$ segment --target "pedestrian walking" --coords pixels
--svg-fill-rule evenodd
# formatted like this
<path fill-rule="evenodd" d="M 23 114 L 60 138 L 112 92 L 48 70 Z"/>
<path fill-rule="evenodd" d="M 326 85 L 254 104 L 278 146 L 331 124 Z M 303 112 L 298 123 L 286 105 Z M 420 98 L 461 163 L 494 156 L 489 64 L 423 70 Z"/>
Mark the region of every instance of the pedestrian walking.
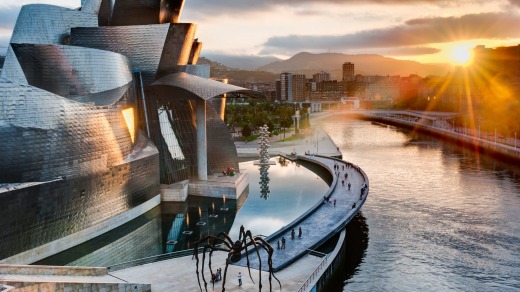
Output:
<path fill-rule="evenodd" d="M 295 236 L 295 234 L 294 227 L 291 232 L 291 239 L 294 240 Z"/>
<path fill-rule="evenodd" d="M 336 200 L 335 198 L 333 202 L 334 204 L 334 209 L 336 206 Z"/>
<path fill-rule="evenodd" d="M 348 189 L 350 192 L 351 187 L 351 183 L 348 183 Z"/>
<path fill-rule="evenodd" d="M 279 251 L 280 247 L 280 242 L 278 239 L 277 244 L 277 248 Z"/>
<path fill-rule="evenodd" d="M 242 286 L 242 276 L 240 271 L 238 274 L 238 278 L 239 286 Z"/>
<path fill-rule="evenodd" d="M 299 230 L 299 231 L 298 235 L 301 240 L 302 233 L 302 229 L 300 225 Z"/>
<path fill-rule="evenodd" d="M 284 237 L 282 237 L 282 249 L 285 249 L 286 247 L 286 243 L 285 245 L 286 241 Z"/>

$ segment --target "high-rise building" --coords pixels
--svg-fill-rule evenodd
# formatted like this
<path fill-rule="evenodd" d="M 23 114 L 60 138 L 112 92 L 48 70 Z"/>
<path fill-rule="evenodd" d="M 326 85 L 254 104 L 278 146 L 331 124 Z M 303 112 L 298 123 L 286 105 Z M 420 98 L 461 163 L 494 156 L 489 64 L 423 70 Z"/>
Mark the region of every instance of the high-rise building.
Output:
<path fill-rule="evenodd" d="M 351 81 L 355 80 L 354 69 L 354 64 L 350 62 L 345 62 L 342 67 L 342 80 L 345 81 Z"/>
<path fill-rule="evenodd" d="M 324 81 L 330 81 L 331 79 L 331 74 L 327 72 L 321 71 L 321 72 L 313 74 L 313 81 L 317 83 Z"/>
<path fill-rule="evenodd" d="M 306 97 L 306 76 L 302 74 L 293 74 L 292 77 L 292 97 L 291 101 L 305 101 Z"/>
<path fill-rule="evenodd" d="M 280 74 L 280 100 L 285 101 L 291 102 L 296 101 L 304 101 L 306 97 L 305 98 L 306 90 L 306 79 L 305 75 L 301 74 L 294 74 L 285 72 Z"/>

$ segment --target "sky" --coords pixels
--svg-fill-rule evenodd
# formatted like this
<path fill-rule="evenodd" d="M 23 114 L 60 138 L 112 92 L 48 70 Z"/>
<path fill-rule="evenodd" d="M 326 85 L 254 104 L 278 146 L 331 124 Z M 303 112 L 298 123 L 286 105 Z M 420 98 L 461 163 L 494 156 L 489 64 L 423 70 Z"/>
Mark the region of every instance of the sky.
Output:
<path fill-rule="evenodd" d="M 350 54 L 376 53 L 391 57 L 414 60 L 425 63 L 452 62 L 463 62 L 470 49 L 478 45 L 489 47 L 520 45 L 520 0 L 186 0 L 181 21 L 198 23 L 197 36 L 203 43 L 203 54 L 275 56 L 285 59 L 301 51 L 316 53 L 332 52 Z M 32 3 L 46 3 L 75 8 L 80 6 L 80 0 L 2 0 L 0 4 L 0 53 L 5 51 L 21 5 Z"/>

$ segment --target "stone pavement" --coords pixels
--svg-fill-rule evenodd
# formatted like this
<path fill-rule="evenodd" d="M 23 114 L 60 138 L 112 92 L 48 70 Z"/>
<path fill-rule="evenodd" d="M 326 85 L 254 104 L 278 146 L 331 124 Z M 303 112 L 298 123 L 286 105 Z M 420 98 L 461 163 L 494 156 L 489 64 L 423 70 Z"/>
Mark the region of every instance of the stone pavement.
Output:
<path fill-rule="evenodd" d="M 301 156 L 307 152 L 326 156 L 335 157 L 341 156 L 341 153 L 338 148 L 326 132 L 317 126 L 314 130 L 309 131 L 305 137 L 301 139 L 284 142 L 277 141 L 280 135 L 270 138 L 270 145 L 269 152 L 271 156 L 274 156 L 282 154 L 289 154 L 295 152 Z M 243 142 L 235 142 L 235 144 L 239 157 L 250 157 L 252 158 L 259 157 L 259 145 L 257 141 L 252 141 L 247 143 Z M 290 133 L 285 136 L 290 138 Z"/>
<path fill-rule="evenodd" d="M 361 198 L 361 188 L 366 182 L 362 174 L 357 170 L 345 162 L 325 157 L 311 156 L 303 156 L 302 159 L 309 160 L 313 160 L 327 166 L 331 173 L 335 173 L 334 168 L 335 162 L 339 167 L 339 171 L 332 184 L 333 190 L 330 196 L 331 201 L 336 200 L 336 206 L 332 203 L 324 203 L 322 199 L 318 204 L 318 208 L 284 227 L 281 232 L 277 232 L 273 235 L 269 236 L 267 240 L 275 250 L 273 257 L 273 268 L 276 270 L 283 268 L 316 247 L 323 243 L 324 239 L 330 238 L 340 230 L 359 211 L 366 198 L 366 194 Z M 262 270 L 267 270 L 267 254 L 261 251 L 262 263 Z M 256 255 L 250 253 L 251 266 L 258 268 L 259 264 Z M 286 248 L 277 250 L 278 241 L 282 241 L 283 236 L 286 242 Z M 244 257 L 238 264 L 242 266 L 246 266 L 246 261 Z M 298 238 L 298 227 L 302 228 L 302 238 Z M 295 233 L 295 240 L 291 239 L 291 231 L 294 227 Z M 348 179 L 344 179 L 344 174 L 348 174 Z M 351 182 L 350 192 L 347 186 Z"/>
<path fill-rule="evenodd" d="M 109 274 L 129 282 L 143 283 L 150 284 L 153 292 L 162 291 L 166 292 L 179 291 L 200 291 L 196 273 L 196 261 L 190 256 L 172 259 L 112 272 Z M 312 273 L 321 262 L 321 258 L 310 255 L 307 255 L 299 260 L 293 265 L 275 274 L 282 284 L 282 291 L 297 291 L 306 280 L 308 276 Z M 247 268 L 238 266 L 230 265 L 228 268 L 225 289 L 227 291 L 257 291 L 259 282 L 258 280 L 259 274 L 258 270 L 251 269 L 252 281 L 249 276 Z M 214 252 L 212 258 L 212 268 L 214 273 L 217 268 L 222 268 L 222 273 L 224 273 L 227 253 L 223 252 Z M 208 291 L 222 291 L 222 287 L 223 281 L 216 282 L 214 288 L 209 280 L 211 277 L 208 266 L 208 254 L 204 268 Z M 268 272 L 262 272 L 261 281 L 263 287 L 263 291 L 269 291 Z M 238 287 L 237 273 L 241 271 L 242 277 L 243 285 Z M 279 291 L 279 286 L 277 281 L 273 279 L 272 282 L 273 287 L 272 291 Z M 202 257 L 200 257 L 199 268 L 199 272 L 201 272 L 202 264 Z M 205 291 L 202 277 L 200 281 L 203 291 Z"/>

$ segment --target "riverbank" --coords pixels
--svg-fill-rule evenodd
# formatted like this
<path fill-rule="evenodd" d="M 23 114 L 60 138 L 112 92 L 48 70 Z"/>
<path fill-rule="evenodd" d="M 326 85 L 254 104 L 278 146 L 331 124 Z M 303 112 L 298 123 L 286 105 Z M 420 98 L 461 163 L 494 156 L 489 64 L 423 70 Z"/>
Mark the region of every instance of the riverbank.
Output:
<path fill-rule="evenodd" d="M 300 136 L 295 135 L 294 130 L 280 135 L 270 137 L 269 142 L 270 146 L 269 151 L 271 157 L 279 155 L 288 155 L 294 153 L 298 155 L 303 155 L 307 153 L 337 158 L 342 158 L 342 154 L 337 146 L 328 134 L 316 125 L 316 122 L 321 119 L 328 117 L 328 113 L 319 113 L 311 115 L 311 129 L 303 130 Z M 239 158 L 251 158 L 253 159 L 259 157 L 258 141 L 246 142 L 239 141 L 241 142 L 235 142 L 235 145 Z"/>
<path fill-rule="evenodd" d="M 520 161 L 520 148 L 497 142 L 497 140 L 493 141 L 482 138 L 478 136 L 466 134 L 463 132 L 451 127 L 438 126 L 435 122 L 431 124 L 425 123 L 423 119 L 419 119 L 416 121 L 412 121 L 401 118 L 397 118 L 391 115 L 387 112 L 384 113 L 376 111 L 367 111 L 365 112 L 354 112 L 347 114 L 355 117 L 372 121 L 380 122 L 419 131 L 447 140 L 454 142 L 462 146 L 484 153 L 494 156 L 498 158 L 510 161 L 511 160 Z"/>
<path fill-rule="evenodd" d="M 431 112 L 404 111 L 396 110 L 364 110 L 352 111 L 330 111 L 317 113 L 315 120 L 321 120 L 333 118 L 339 116 L 345 116 L 351 118 L 372 121 L 397 126 L 431 135 L 449 141 L 454 142 L 461 146 L 471 149 L 478 152 L 487 154 L 505 161 L 520 161 L 520 142 L 510 139 L 494 136 L 494 139 L 490 139 L 490 135 L 480 134 L 478 130 L 473 130 L 453 127 L 447 120 L 451 119 L 454 115 L 453 113 Z"/>

